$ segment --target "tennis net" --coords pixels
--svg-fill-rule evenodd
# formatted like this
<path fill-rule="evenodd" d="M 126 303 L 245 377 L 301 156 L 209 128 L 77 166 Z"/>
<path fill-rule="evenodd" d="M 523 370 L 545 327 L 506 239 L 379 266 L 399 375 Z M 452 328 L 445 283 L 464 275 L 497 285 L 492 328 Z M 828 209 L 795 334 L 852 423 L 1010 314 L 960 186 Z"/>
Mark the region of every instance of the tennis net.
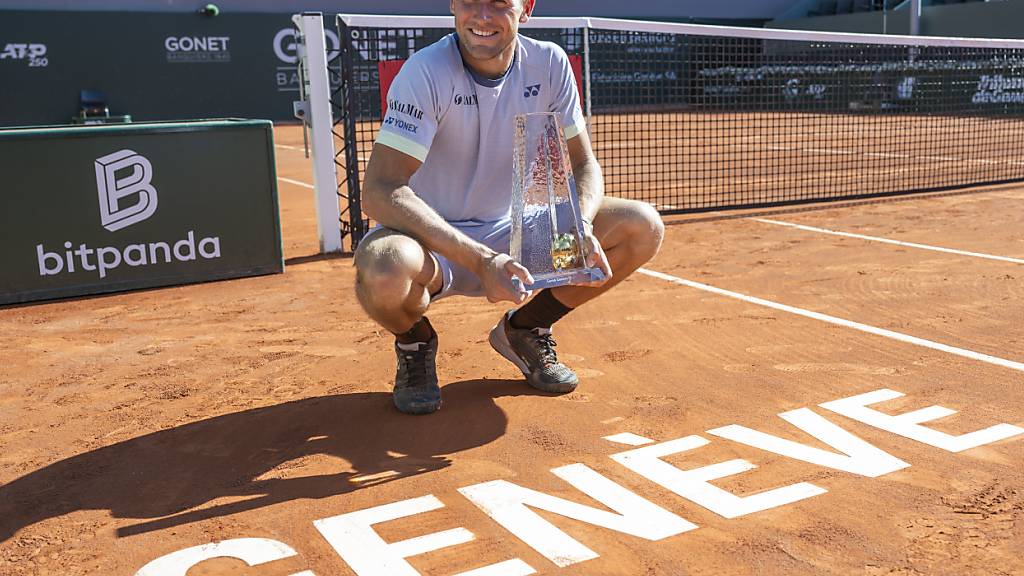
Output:
<path fill-rule="evenodd" d="M 1024 179 L 1024 41 L 882 36 L 657 23 L 593 18 L 533 18 L 521 31 L 524 35 L 561 44 L 577 67 L 591 137 L 610 195 L 647 201 L 665 213 L 768 206 L 939 190 Z M 395 70 L 409 56 L 453 31 L 451 17 L 338 16 L 340 53 L 330 66 L 340 78 L 332 98 L 336 115 L 335 134 L 345 152 L 337 156 L 349 194 L 356 196 L 381 118 L 382 94 Z"/>

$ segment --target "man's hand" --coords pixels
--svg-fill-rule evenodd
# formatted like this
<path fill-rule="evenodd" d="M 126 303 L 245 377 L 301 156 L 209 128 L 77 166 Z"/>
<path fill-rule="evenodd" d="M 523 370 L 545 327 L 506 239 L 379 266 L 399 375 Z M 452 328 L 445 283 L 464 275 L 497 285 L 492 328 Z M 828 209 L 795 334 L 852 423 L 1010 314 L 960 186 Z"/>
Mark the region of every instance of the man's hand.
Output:
<path fill-rule="evenodd" d="M 604 272 L 604 278 L 596 281 L 580 284 L 579 286 L 597 287 L 602 285 L 612 278 L 613 272 L 602 247 L 600 243 L 588 226 L 584 235 L 584 253 L 586 256 L 585 262 L 588 267 L 596 267 L 600 269 Z"/>
<path fill-rule="evenodd" d="M 488 300 L 492 303 L 504 301 L 510 301 L 518 305 L 530 297 L 531 291 L 517 291 L 512 282 L 512 277 L 517 277 L 525 285 L 533 284 L 533 279 L 528 270 L 507 254 L 497 253 L 483 259 L 478 275 Z"/>

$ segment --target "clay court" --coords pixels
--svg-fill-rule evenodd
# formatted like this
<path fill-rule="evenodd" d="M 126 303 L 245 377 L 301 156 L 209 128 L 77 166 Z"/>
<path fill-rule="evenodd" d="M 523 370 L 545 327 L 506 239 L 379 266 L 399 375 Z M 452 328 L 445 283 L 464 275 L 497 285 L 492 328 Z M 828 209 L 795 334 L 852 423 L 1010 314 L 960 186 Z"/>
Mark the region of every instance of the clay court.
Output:
<path fill-rule="evenodd" d="M 276 148 L 286 273 L 278 275 L 0 308 L 0 575 L 211 575 L 476 574 L 676 575 L 747 574 L 1024 574 L 1024 466 L 1024 314 L 1024 186 L 1017 184 L 876 200 L 667 217 L 667 238 L 657 259 L 614 291 L 567 317 L 556 329 L 560 355 L 582 377 L 579 390 L 561 397 L 536 393 L 486 344 L 487 333 L 506 307 L 458 297 L 441 302 L 429 314 L 441 337 L 438 365 L 446 405 L 426 418 L 401 415 L 391 405 L 392 339 L 365 316 L 354 299 L 352 258 L 319 256 L 309 168 L 298 127 L 278 127 Z M 238 539 L 261 565 L 220 557 L 197 564 L 156 560 L 183 550 Z M 726 438 L 730 424 L 776 436 L 774 452 Z M 384 565 L 378 547 L 444 532 L 389 548 L 393 563 Z M 733 463 L 686 476 L 682 472 L 739 459 L 754 466 Z M 882 390 L 867 400 L 818 406 Z M 997 426 L 988 433 L 953 441 L 951 437 Z M 935 405 L 947 408 L 888 418 Z"/>

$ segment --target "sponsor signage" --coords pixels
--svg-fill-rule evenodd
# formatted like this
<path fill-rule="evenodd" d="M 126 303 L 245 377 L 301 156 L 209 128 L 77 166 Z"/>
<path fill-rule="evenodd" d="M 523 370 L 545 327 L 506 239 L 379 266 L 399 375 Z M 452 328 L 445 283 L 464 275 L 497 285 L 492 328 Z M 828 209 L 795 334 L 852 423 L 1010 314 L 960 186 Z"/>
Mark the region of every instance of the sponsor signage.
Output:
<path fill-rule="evenodd" d="M 283 267 L 273 154 L 271 122 L 234 120 L 179 123 L 0 130 L 0 154 L 5 172 L 0 259 L 6 273 L 0 279 L 0 304 L 281 272 Z"/>
<path fill-rule="evenodd" d="M 1024 76 L 1005 76 L 1001 74 L 984 75 L 979 79 L 976 90 L 971 101 L 976 104 L 1024 104 Z"/>
<path fill-rule="evenodd" d="M 299 84 L 297 38 L 288 14 L 226 13 L 212 19 L 186 13 L 119 13 L 116 20 L 101 12 L 25 11 L 7 10 L 0 22 L 0 126 L 62 124 L 78 113 L 80 89 L 105 91 L 112 114 L 128 114 L 137 120 L 225 117 L 254 117 L 291 121 Z M 794 110 L 847 110 L 859 107 L 879 107 L 927 113 L 927 102 L 965 104 L 971 113 L 992 113 L 1024 105 L 1020 59 L 965 60 L 925 54 L 913 61 L 895 59 L 891 51 L 866 56 L 863 62 L 788 64 L 784 43 L 724 51 L 711 39 L 660 33 L 590 30 L 591 103 L 594 113 L 727 106 L 755 109 L 768 105 Z M 359 113 L 362 120 L 380 120 L 384 107 L 378 98 L 383 84 L 379 64 L 405 59 L 451 31 L 442 29 L 346 29 L 341 39 L 332 17 L 324 17 L 328 55 L 337 71 L 336 57 L 345 42 L 352 49 L 356 96 L 370 99 Z M 544 29 L 528 29 L 527 36 L 560 43 L 571 56 L 582 55 L 582 34 Z M 952 100 L 914 97 L 938 90 L 954 95 Z M 721 65 L 697 68 L 713 56 Z M 833 96 L 839 91 L 849 98 L 841 102 Z M 458 105 L 473 105 L 465 96 Z M 329 75 L 335 87 L 341 78 Z"/>
<path fill-rule="evenodd" d="M 231 61 L 231 54 L 228 47 L 231 39 L 229 36 L 168 36 L 164 41 L 167 61 L 173 63 L 227 63 Z"/>
<path fill-rule="evenodd" d="M 784 109 L 804 111 L 843 112 L 863 108 L 883 109 L 911 113 L 939 113 L 998 114 L 1024 112 L 1024 77 L 1017 73 L 1020 64 L 996 59 L 946 62 L 926 61 L 880 61 L 839 64 L 742 66 L 707 67 L 697 70 L 690 93 L 692 105 L 714 108 L 767 109 Z M 941 93 L 944 98 L 934 98 Z"/>
<path fill-rule="evenodd" d="M 46 44 L 38 43 L 25 43 L 15 42 L 13 43 L 7 43 L 0 52 L 0 61 L 5 60 L 9 60 L 13 62 L 25 64 L 29 67 L 36 68 L 46 68 L 50 62 L 46 56 L 48 49 Z"/>
<path fill-rule="evenodd" d="M 276 61 L 275 86 L 276 91 L 282 93 L 298 93 L 300 85 L 298 66 L 298 46 L 297 31 L 290 26 L 278 30 L 274 35 L 272 45 Z M 340 48 L 340 41 L 337 31 L 331 28 L 332 24 L 331 18 L 325 18 L 325 38 L 328 51 L 327 57 L 329 62 L 333 61 L 337 58 Z M 329 74 L 329 80 L 334 88 L 340 86 L 340 77 L 336 74 Z"/>
<path fill-rule="evenodd" d="M 639 109 L 656 109 L 666 107 L 679 107 L 684 104 L 683 97 L 687 85 L 689 63 L 692 59 L 690 43 L 692 39 L 675 34 L 591 30 L 590 35 L 590 57 L 592 92 L 591 99 L 593 113 L 615 112 L 630 108 Z"/>
<path fill-rule="evenodd" d="M 294 120 L 293 105 L 298 93 L 297 42 L 289 13 L 223 13 L 214 19 L 187 13 L 119 12 L 115 19 L 103 12 L 4 10 L 0 22 L 0 127 L 66 124 L 80 112 L 80 90 L 98 90 L 104 92 L 112 115 L 128 114 L 137 121 L 238 117 Z M 340 45 L 333 17 L 326 17 L 327 45 L 335 55 Z"/>

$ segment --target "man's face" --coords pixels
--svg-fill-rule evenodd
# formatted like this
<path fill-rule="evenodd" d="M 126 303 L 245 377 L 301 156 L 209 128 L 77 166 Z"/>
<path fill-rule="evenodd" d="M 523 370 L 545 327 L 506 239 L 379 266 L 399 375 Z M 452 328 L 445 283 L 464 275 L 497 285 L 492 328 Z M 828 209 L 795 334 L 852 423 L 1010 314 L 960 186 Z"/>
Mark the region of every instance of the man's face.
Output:
<path fill-rule="evenodd" d="M 532 9 L 534 0 L 451 0 L 451 10 L 455 18 L 455 26 L 463 49 L 473 60 L 484 61 L 498 57 L 512 46 L 518 32 L 519 24 L 527 20 Z"/>

